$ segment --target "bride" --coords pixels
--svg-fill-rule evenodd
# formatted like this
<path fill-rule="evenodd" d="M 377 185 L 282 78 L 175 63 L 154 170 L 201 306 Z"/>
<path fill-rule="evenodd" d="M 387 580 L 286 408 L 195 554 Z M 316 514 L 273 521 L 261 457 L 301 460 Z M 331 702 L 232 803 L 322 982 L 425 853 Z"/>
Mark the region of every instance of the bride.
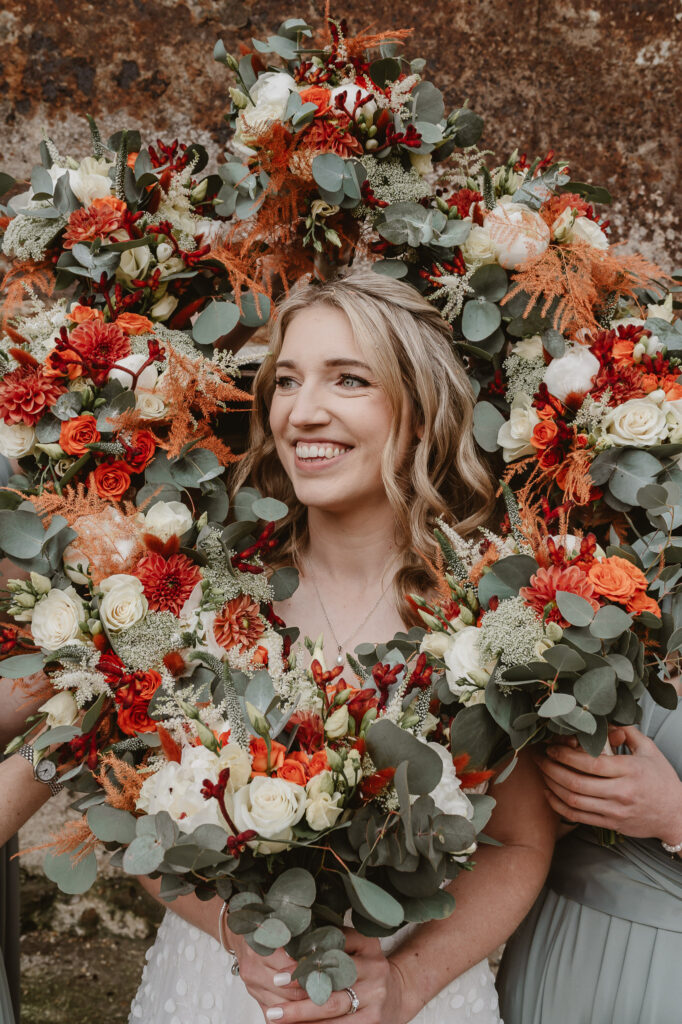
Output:
<path fill-rule="evenodd" d="M 436 312 L 412 287 L 368 271 L 356 272 L 341 281 L 303 287 L 280 303 L 269 354 L 256 377 L 250 451 L 239 470 L 237 485 L 248 482 L 290 505 L 289 531 L 282 557 L 298 566 L 302 578 L 297 592 L 275 611 L 307 636 L 324 636 L 326 650 L 342 658 L 360 642 L 385 640 L 414 621 L 406 596 L 410 592 L 430 593 L 435 581 L 429 566 L 436 558 L 430 530 L 436 517 L 446 515 L 464 535 L 484 523 L 492 505 L 493 488 L 474 446 L 472 430 L 473 399 L 466 373 L 454 356 L 447 327 Z M 554 826 L 534 764 L 523 757 L 507 780 L 490 788 L 497 804 L 486 832 L 502 845 L 480 845 L 473 872 L 462 872 L 450 886 L 457 908 L 448 919 L 405 928 L 383 943 L 348 929 L 347 950 L 355 958 L 357 978 L 352 991 L 334 992 L 326 1004 L 317 1007 L 291 977 L 294 963 L 282 949 L 264 960 L 226 926 L 219 946 L 220 900 L 201 902 L 192 895 L 175 900 L 161 925 L 130 1012 L 130 1024 L 256 1024 L 264 1019 L 283 1024 L 332 1020 L 357 1012 L 357 1024 L 458 1024 L 472 1018 L 482 1024 L 500 1024 L 496 994 L 486 958 L 519 925 L 542 886 L 553 848 Z M 224 949 L 235 951 L 240 976 L 229 970 L 233 960 Z M 145 879 L 146 888 L 158 895 L 158 883 Z"/>

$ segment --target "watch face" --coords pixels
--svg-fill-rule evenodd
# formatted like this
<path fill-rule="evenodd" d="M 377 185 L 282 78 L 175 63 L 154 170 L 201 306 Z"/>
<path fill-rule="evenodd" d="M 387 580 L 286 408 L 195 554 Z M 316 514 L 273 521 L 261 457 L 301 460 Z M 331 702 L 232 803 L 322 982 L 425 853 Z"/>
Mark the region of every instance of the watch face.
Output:
<path fill-rule="evenodd" d="M 56 775 L 57 770 L 55 763 L 46 759 L 39 762 L 35 770 L 36 777 L 41 781 L 47 783 L 51 781 Z"/>

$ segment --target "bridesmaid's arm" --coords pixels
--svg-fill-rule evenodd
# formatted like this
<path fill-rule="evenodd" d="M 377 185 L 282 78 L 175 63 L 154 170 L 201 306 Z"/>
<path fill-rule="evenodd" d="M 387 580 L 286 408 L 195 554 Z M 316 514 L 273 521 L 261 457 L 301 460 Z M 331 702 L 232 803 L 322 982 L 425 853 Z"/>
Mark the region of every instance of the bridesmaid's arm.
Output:
<path fill-rule="evenodd" d="M 0 829 L 0 846 L 8 842 L 21 826 L 33 816 L 51 795 L 48 785 L 35 779 L 32 767 L 28 760 L 22 756 L 15 754 L 0 764 Z"/>

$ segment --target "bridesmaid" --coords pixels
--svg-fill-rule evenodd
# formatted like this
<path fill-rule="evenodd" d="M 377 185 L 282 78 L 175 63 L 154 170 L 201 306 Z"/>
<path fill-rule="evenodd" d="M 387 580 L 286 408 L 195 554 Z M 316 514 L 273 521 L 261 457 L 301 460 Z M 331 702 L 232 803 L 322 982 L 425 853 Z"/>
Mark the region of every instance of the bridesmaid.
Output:
<path fill-rule="evenodd" d="M 682 698 L 674 710 L 663 710 L 645 693 L 641 729 L 630 727 L 613 732 L 611 742 L 625 744 L 628 752 L 594 759 L 569 745 L 551 747 L 537 760 L 545 779 L 547 801 L 562 819 L 579 825 L 558 843 L 547 883 L 532 910 L 507 945 L 498 980 L 502 1013 L 507 1024 L 611 1024 L 679 1024 L 682 1014 Z M 600 845 L 593 826 L 622 832 L 613 848 Z"/>

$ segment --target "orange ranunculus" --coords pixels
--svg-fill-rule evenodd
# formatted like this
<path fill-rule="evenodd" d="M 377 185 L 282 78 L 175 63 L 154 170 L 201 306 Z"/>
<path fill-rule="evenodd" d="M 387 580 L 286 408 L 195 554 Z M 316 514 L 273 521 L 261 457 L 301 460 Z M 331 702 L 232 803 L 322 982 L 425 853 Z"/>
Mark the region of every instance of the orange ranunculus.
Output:
<path fill-rule="evenodd" d="M 673 401 L 682 398 L 682 386 L 674 379 L 672 378 L 661 381 L 660 385 L 665 392 L 667 401 Z"/>
<path fill-rule="evenodd" d="M 308 779 L 308 773 L 306 769 L 307 766 L 291 756 L 285 758 L 282 764 L 276 773 L 278 777 L 290 782 L 304 787 Z"/>
<path fill-rule="evenodd" d="M 318 86 L 312 86 L 300 92 L 300 98 L 303 104 L 308 103 L 314 103 L 318 109 L 316 116 L 322 115 L 328 111 L 330 107 L 330 99 L 331 91 L 326 88 Z"/>
<path fill-rule="evenodd" d="M 594 563 L 588 571 L 588 576 L 598 594 L 609 600 L 622 603 L 630 600 L 637 590 L 646 590 L 648 584 L 645 576 L 637 567 L 627 560 L 618 556 L 611 556 Z"/>
<path fill-rule="evenodd" d="M 326 750 L 319 750 L 310 757 L 309 768 L 310 778 L 326 770 L 329 770 L 329 764 L 327 758 Z"/>
<path fill-rule="evenodd" d="M 553 420 L 545 420 L 535 425 L 531 438 L 531 443 L 537 450 L 543 450 L 553 444 L 558 434 L 558 428 L 556 424 Z"/>
<path fill-rule="evenodd" d="M 634 347 L 634 342 L 630 339 L 618 339 L 614 344 L 612 350 L 612 357 L 614 364 L 618 367 L 627 366 L 631 366 L 633 362 L 632 355 Z"/>
<path fill-rule="evenodd" d="M 122 461 L 118 460 L 110 463 L 102 463 L 90 474 L 89 481 L 96 491 L 98 496 L 106 500 L 120 500 L 129 487 L 131 481 L 129 467 Z"/>
<path fill-rule="evenodd" d="M 271 774 L 279 769 L 284 762 L 286 751 L 285 745 L 272 739 L 270 743 L 270 754 L 269 758 L 266 741 L 261 737 L 250 737 L 250 751 L 252 759 L 252 774 L 258 776 Z"/>
<path fill-rule="evenodd" d="M 81 457 L 88 451 L 87 444 L 100 441 L 101 435 L 97 429 L 95 417 L 91 415 L 82 415 L 62 422 L 59 440 L 59 444 L 66 454 Z"/>
<path fill-rule="evenodd" d="M 259 645 L 252 656 L 251 660 L 253 664 L 259 664 L 264 666 L 268 665 L 269 656 L 267 648 L 261 645 Z"/>
<path fill-rule="evenodd" d="M 99 309 L 94 308 L 82 305 L 76 305 L 68 314 L 70 320 L 76 323 L 81 323 L 95 319 L 103 321 L 104 319 L 103 312 Z"/>
<path fill-rule="evenodd" d="M 658 376 L 654 373 L 644 373 L 640 379 L 640 384 L 642 389 L 645 394 L 650 394 L 659 388 L 660 384 Z"/>
<path fill-rule="evenodd" d="M 117 317 L 115 323 L 129 336 L 134 336 L 147 333 L 153 331 L 153 323 L 146 317 L 136 313 L 124 312 Z"/>
<path fill-rule="evenodd" d="M 636 615 L 645 612 L 649 612 L 661 619 L 661 609 L 655 600 L 651 598 L 642 590 L 637 590 L 629 601 L 626 606 L 626 611 Z"/>

